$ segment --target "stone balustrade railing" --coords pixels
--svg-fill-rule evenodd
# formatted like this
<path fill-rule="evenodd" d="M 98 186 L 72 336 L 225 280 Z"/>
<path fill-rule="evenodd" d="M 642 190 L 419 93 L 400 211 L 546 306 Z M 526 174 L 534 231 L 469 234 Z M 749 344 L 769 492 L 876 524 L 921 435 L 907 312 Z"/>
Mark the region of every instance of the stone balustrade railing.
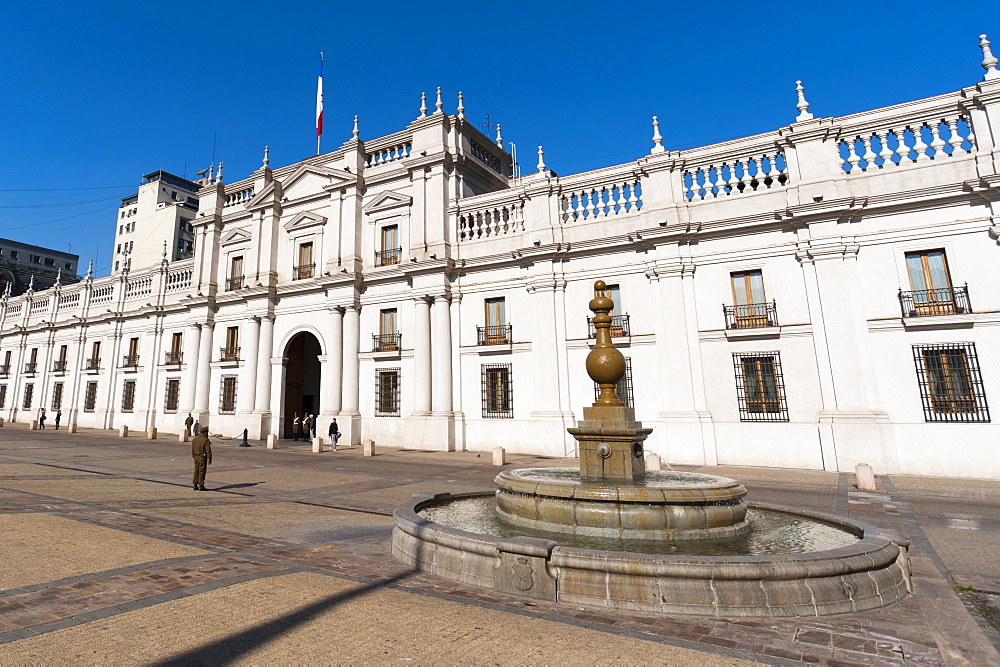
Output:
<path fill-rule="evenodd" d="M 174 292 L 190 288 L 192 283 L 193 269 L 189 267 L 188 268 L 174 269 L 168 272 L 165 285 L 166 293 Z M 192 264 L 194 260 L 189 260 Z"/>
<path fill-rule="evenodd" d="M 127 300 L 141 298 L 152 294 L 152 278 L 147 276 L 138 278 L 133 280 L 126 281 L 125 298 Z"/>
<path fill-rule="evenodd" d="M 409 157 L 411 150 L 411 136 L 403 131 L 365 142 L 365 168 L 371 168 L 399 161 Z"/>
<path fill-rule="evenodd" d="M 774 151 L 719 158 L 715 161 L 697 166 L 686 167 L 682 170 L 681 179 L 686 199 L 690 201 L 698 201 L 780 187 L 788 183 L 788 173 L 784 153 L 778 149 Z"/>
<path fill-rule="evenodd" d="M 475 142 L 470 142 L 471 154 L 481 162 L 494 171 L 499 174 L 503 175 L 502 167 L 502 163 L 500 159 L 491 153 L 490 149 Z"/>
<path fill-rule="evenodd" d="M 29 310 L 29 317 L 33 317 L 47 312 L 49 305 L 49 298 L 47 296 L 39 298 L 33 299 L 32 298 Z"/>
<path fill-rule="evenodd" d="M 596 219 L 620 216 L 638 211 L 642 206 L 642 186 L 639 178 L 631 173 L 621 177 L 610 175 L 602 182 L 573 185 L 571 180 L 580 180 L 575 177 L 561 180 L 560 209 L 564 223 L 579 221 L 592 221 Z"/>
<path fill-rule="evenodd" d="M 458 240 L 463 241 L 495 237 L 524 231 L 524 217 L 523 213 L 524 201 L 519 194 L 503 190 L 504 197 L 499 201 L 489 201 L 490 195 L 482 196 L 486 201 L 467 209 L 463 206 L 456 212 Z M 498 199 L 495 192 L 491 199 Z"/>
<path fill-rule="evenodd" d="M 225 191 L 224 208 L 245 204 L 251 200 L 255 194 L 253 182 L 245 180 L 239 182 L 227 185 Z"/>
<path fill-rule="evenodd" d="M 78 288 L 77 290 L 69 293 L 61 292 L 58 300 L 57 311 L 70 310 L 79 306 L 80 300 L 80 292 Z"/>
<path fill-rule="evenodd" d="M 114 299 L 114 285 L 109 283 L 99 285 L 95 284 L 92 289 L 91 304 L 94 305 L 99 305 L 109 303 Z"/>

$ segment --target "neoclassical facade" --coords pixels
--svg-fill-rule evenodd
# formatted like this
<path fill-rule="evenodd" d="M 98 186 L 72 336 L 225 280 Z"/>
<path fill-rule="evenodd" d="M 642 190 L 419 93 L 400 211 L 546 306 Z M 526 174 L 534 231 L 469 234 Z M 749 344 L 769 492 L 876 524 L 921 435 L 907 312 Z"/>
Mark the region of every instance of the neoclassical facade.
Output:
<path fill-rule="evenodd" d="M 546 168 L 539 148 L 537 170 L 517 177 L 500 141 L 483 135 L 463 114 L 446 114 L 440 100 L 397 133 L 364 141 L 356 135 L 337 150 L 272 170 L 268 163 L 234 184 L 208 178 L 199 183 L 193 259 L 155 262 L 101 278 L 0 300 L 0 416 L 23 422 L 58 406 L 68 421 L 87 427 L 178 430 L 189 413 L 216 433 L 289 436 L 294 414 L 316 413 L 321 434 L 334 416 L 350 441 L 444 450 L 488 450 L 499 445 L 511 451 L 572 458 L 574 441 L 566 432 L 595 394 L 583 361 L 593 342 L 587 307 L 595 280 L 604 279 L 616 304 L 613 333 L 630 366 L 618 392 L 653 431 L 645 445 L 671 463 L 752 465 L 843 470 L 865 461 L 881 472 L 1000 478 L 999 434 L 988 402 L 1000 400 L 1000 293 L 994 273 L 1000 257 L 1000 79 L 986 44 L 984 80 L 956 92 L 842 117 L 812 117 L 800 87 L 796 121 L 768 133 L 683 151 L 666 150 L 654 119 L 652 151 L 634 162 L 561 177 Z"/>

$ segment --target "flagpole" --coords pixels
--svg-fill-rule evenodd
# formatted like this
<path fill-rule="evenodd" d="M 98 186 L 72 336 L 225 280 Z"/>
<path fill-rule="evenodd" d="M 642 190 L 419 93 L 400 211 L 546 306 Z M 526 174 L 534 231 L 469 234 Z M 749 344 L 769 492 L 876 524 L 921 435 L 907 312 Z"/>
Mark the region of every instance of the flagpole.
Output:
<path fill-rule="evenodd" d="M 316 154 L 320 156 L 321 150 L 321 140 L 323 121 L 323 76 L 324 50 L 320 50 L 320 55 L 321 59 L 319 72 L 317 92 L 316 109 L 316 137 L 317 145 Z"/>

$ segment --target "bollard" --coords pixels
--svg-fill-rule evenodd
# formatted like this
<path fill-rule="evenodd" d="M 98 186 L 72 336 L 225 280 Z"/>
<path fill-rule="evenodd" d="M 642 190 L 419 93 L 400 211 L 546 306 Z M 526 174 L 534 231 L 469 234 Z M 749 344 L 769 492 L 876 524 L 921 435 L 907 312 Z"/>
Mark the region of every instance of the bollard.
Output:
<path fill-rule="evenodd" d="M 370 457 L 375 455 L 375 442 L 372 438 L 364 442 L 363 449 L 363 456 Z"/>
<path fill-rule="evenodd" d="M 277 449 L 277 445 L 278 437 L 276 434 L 267 434 L 266 449 Z"/>
<path fill-rule="evenodd" d="M 153 427 L 147 429 L 147 440 L 153 440 L 157 439 L 157 428 Z"/>
<path fill-rule="evenodd" d="M 243 436 L 242 443 L 238 446 L 241 447 L 251 447 L 251 446 L 248 441 L 248 429 L 245 428 L 243 432 Z"/>
<path fill-rule="evenodd" d="M 324 451 L 323 442 L 323 437 L 315 437 L 312 442 L 312 449 L 313 453 L 320 453 Z"/>
<path fill-rule="evenodd" d="M 645 468 L 648 471 L 658 471 L 662 469 L 660 456 L 655 453 L 647 451 L 644 456 Z"/>
<path fill-rule="evenodd" d="M 870 465 L 866 463 L 860 463 L 856 465 L 856 471 L 857 489 L 864 491 L 877 491 L 874 472 Z"/>
<path fill-rule="evenodd" d="M 69 432 L 67 433 L 73 434 L 77 433 L 78 428 L 76 422 L 71 422 L 68 427 L 67 431 Z"/>
<path fill-rule="evenodd" d="M 129 430 L 127 425 L 121 425 L 119 431 L 119 437 L 124 438 L 128 436 L 128 430 Z"/>
<path fill-rule="evenodd" d="M 506 464 L 505 455 L 505 448 L 498 446 L 493 448 L 492 453 L 494 466 L 502 466 Z"/>
<path fill-rule="evenodd" d="M 178 442 L 184 443 L 189 441 L 189 436 L 186 430 L 178 434 Z"/>

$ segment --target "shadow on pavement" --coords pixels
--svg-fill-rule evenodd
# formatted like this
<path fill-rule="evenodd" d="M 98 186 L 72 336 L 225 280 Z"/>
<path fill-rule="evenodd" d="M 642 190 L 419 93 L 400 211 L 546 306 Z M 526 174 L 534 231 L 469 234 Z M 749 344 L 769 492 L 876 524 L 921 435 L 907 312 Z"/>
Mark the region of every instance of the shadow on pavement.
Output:
<path fill-rule="evenodd" d="M 218 491 L 232 489 L 251 487 L 261 484 L 265 484 L 267 482 L 256 482 L 252 483 L 248 483 L 230 484 L 222 486 L 219 486 L 208 489 L 208 490 L 213 491 Z"/>

